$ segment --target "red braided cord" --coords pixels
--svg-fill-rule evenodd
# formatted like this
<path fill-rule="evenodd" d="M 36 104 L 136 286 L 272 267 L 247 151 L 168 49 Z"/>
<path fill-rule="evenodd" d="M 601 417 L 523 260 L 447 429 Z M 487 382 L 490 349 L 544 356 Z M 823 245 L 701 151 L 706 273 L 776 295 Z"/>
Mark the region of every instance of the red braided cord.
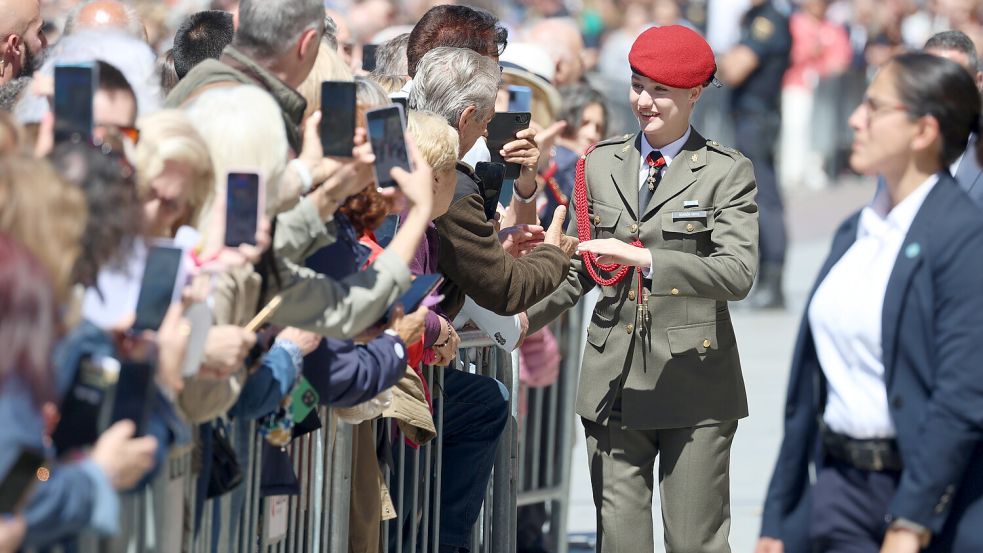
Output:
<path fill-rule="evenodd" d="M 591 146 L 580 158 L 577 163 L 576 168 L 574 197 L 576 202 L 576 210 L 578 238 L 581 243 L 591 239 L 590 224 L 588 209 L 587 187 L 585 173 L 586 158 L 596 146 Z M 612 286 L 621 282 L 627 275 L 631 268 L 630 266 L 617 264 L 600 264 L 593 253 L 584 251 L 581 256 L 588 273 L 595 282 L 602 286 Z M 611 278 L 605 279 L 598 275 L 596 267 L 606 272 L 616 272 Z M 637 238 L 631 245 L 638 247 L 644 247 Z"/>

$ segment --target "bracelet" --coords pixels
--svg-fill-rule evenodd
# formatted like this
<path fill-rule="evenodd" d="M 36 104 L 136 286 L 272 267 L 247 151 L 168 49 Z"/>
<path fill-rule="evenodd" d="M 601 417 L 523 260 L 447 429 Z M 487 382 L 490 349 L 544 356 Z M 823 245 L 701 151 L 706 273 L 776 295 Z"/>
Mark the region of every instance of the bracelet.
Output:
<path fill-rule="evenodd" d="M 447 330 L 447 337 L 444 342 L 438 344 L 436 343 L 431 346 L 433 348 L 442 348 L 446 346 L 450 342 L 451 338 L 451 333 L 453 329 L 450 324 L 446 319 L 440 318 L 443 324 Z"/>
<path fill-rule="evenodd" d="M 537 194 L 535 190 L 529 197 L 525 197 L 521 195 L 516 186 L 515 181 L 513 181 L 513 197 L 521 204 L 529 204 L 535 201 Z"/>
<path fill-rule="evenodd" d="M 301 181 L 302 187 L 302 194 L 305 194 L 309 192 L 313 186 L 313 178 L 310 171 L 304 163 L 299 158 L 295 158 L 287 164 L 294 169 Z"/>

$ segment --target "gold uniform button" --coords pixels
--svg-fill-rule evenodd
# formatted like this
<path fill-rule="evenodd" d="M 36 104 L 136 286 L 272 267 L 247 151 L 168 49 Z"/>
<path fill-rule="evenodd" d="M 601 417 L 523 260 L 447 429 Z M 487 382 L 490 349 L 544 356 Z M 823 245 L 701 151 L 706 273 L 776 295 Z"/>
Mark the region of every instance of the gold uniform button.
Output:
<path fill-rule="evenodd" d="M 638 225 L 633 223 L 633 224 L 630 225 L 629 230 L 630 233 L 637 233 L 639 229 Z"/>
<path fill-rule="evenodd" d="M 670 293 L 674 296 L 679 295 L 679 290 L 676 288 L 672 288 Z"/>
<path fill-rule="evenodd" d="M 627 334 L 632 334 L 634 331 L 634 325 L 632 324 L 627 324 L 625 328 Z"/>
<path fill-rule="evenodd" d="M 704 348 L 708 348 L 711 346 L 711 342 L 709 339 L 705 339 L 703 342 L 703 346 Z"/>
<path fill-rule="evenodd" d="M 636 294 L 634 290 L 632 290 L 628 292 L 628 298 L 630 301 L 634 301 L 636 298 Z"/>
<path fill-rule="evenodd" d="M 594 224 L 596 225 L 600 225 L 601 221 L 601 220 L 600 216 L 596 215 L 595 214 L 594 220 Z"/>
<path fill-rule="evenodd" d="M 686 231 L 689 232 L 693 232 L 695 228 L 693 224 L 691 223 L 690 223 L 686 225 Z"/>

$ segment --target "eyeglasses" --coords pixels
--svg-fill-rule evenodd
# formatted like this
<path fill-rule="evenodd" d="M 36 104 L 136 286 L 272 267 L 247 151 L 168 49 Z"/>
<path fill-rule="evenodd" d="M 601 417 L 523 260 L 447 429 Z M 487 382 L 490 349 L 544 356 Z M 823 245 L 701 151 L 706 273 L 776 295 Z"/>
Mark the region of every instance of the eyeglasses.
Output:
<path fill-rule="evenodd" d="M 872 115 L 889 111 L 896 111 L 907 112 L 908 108 L 904 105 L 899 103 L 894 104 L 875 100 L 868 96 L 864 96 L 861 104 L 868 113 L 868 114 Z"/>
<path fill-rule="evenodd" d="M 130 126 L 104 125 L 96 125 L 95 129 L 102 129 L 106 135 L 117 134 L 129 140 L 134 146 L 138 143 L 140 136 L 140 131 L 138 128 Z"/>

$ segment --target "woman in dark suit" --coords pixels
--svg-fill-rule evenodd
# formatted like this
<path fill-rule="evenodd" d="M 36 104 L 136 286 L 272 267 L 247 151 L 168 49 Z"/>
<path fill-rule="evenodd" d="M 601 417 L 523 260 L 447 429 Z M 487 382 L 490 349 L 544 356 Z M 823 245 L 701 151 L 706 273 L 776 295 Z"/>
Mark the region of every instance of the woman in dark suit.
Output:
<path fill-rule="evenodd" d="M 856 134 L 849 162 L 856 171 L 881 177 L 874 201 L 840 226 L 808 304 L 794 351 L 785 414 L 785 435 L 767 495 L 757 553 L 862 552 L 983 552 L 983 216 L 945 170 L 962 152 L 970 133 L 979 126 L 980 97 L 969 74 L 954 62 L 914 52 L 893 58 L 876 76 L 849 122 Z"/>

